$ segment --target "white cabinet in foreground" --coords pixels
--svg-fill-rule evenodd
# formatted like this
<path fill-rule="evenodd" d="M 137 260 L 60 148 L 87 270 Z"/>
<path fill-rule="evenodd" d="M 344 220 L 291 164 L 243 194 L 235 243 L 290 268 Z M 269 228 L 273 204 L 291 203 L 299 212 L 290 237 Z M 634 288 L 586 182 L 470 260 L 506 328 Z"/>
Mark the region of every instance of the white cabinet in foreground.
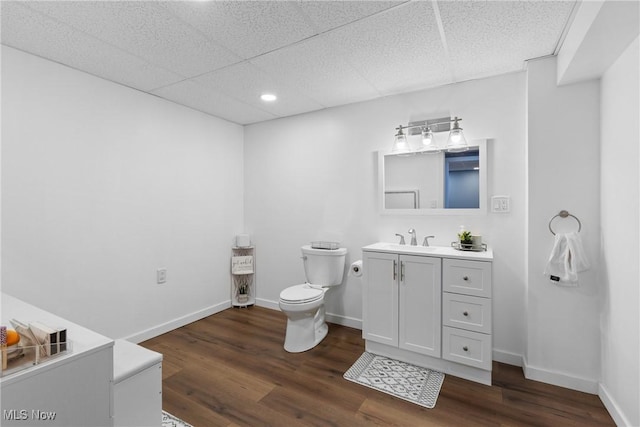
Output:
<path fill-rule="evenodd" d="M 13 318 L 29 321 L 37 321 L 57 327 L 66 327 L 68 339 L 73 343 L 72 349 L 66 353 L 5 376 L 0 379 L 1 397 L 1 425 L 5 427 L 12 426 L 113 426 L 113 391 L 112 387 L 113 373 L 113 340 L 26 303 L 3 292 L 1 301 L 2 307 L 2 324 L 6 325 Z"/>
<path fill-rule="evenodd" d="M 19 319 L 29 322 L 36 321 L 66 329 L 70 349 L 35 364 L 23 356 L 24 363 L 10 371 L 4 371 L 0 383 L 1 395 L 0 426 L 18 426 L 147 427 L 160 427 L 162 415 L 162 355 L 120 339 L 115 347 L 113 340 L 6 294 L 2 294 L 2 325 L 8 324 L 10 319 Z"/>

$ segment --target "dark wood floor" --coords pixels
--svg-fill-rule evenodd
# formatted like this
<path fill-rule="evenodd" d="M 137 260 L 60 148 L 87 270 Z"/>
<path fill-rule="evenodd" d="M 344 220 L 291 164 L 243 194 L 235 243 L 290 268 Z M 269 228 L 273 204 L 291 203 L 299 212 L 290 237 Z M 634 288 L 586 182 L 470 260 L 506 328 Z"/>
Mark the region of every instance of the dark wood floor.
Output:
<path fill-rule="evenodd" d="M 473 426 L 477 425 L 516 426 L 600 426 L 615 425 L 597 396 L 591 395 L 524 379 L 521 368 L 493 362 L 493 387 L 485 386 L 447 375 L 435 408 L 427 409 L 345 380 L 342 375 L 364 351 L 364 344 L 359 330 L 331 324 L 328 337 L 319 345 L 306 353 L 291 354 L 284 351 L 283 346 L 286 317 L 280 312 L 258 307 L 246 309 L 230 309 L 142 343 L 145 347 L 163 353 L 163 409 L 198 427 L 221 426 L 368 426 L 372 425 L 425 426 Z"/>

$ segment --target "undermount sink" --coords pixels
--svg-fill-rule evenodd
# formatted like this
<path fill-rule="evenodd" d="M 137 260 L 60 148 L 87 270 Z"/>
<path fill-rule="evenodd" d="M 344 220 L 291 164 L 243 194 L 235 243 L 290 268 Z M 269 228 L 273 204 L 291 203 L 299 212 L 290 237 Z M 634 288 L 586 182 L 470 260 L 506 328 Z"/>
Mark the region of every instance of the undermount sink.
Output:
<path fill-rule="evenodd" d="M 420 246 L 404 245 L 389 243 L 383 243 L 384 247 L 396 251 L 400 251 L 421 252 L 434 252 L 439 248 L 428 246 L 430 247 Z"/>

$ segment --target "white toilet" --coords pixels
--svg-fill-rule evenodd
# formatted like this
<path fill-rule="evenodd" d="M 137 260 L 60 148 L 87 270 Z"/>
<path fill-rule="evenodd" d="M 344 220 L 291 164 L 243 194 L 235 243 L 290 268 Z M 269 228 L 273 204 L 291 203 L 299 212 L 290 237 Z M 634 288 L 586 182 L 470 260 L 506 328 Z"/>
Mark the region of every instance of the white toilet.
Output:
<path fill-rule="evenodd" d="M 284 347 L 286 351 L 294 353 L 306 351 L 316 346 L 327 335 L 328 327 L 325 322 L 324 295 L 331 287 L 340 285 L 344 275 L 346 248 L 331 249 L 315 249 L 308 245 L 304 245 L 301 249 L 307 283 L 291 286 L 280 292 L 279 307 L 288 317 Z"/>

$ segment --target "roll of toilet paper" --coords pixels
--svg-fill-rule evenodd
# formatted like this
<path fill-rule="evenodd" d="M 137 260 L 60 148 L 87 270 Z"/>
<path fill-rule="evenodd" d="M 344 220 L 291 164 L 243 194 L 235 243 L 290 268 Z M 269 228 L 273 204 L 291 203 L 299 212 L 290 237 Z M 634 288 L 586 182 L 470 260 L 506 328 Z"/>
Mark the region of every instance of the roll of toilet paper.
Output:
<path fill-rule="evenodd" d="M 362 267 L 362 260 L 357 260 L 350 265 L 349 275 L 357 277 L 361 277 L 363 272 Z"/>

